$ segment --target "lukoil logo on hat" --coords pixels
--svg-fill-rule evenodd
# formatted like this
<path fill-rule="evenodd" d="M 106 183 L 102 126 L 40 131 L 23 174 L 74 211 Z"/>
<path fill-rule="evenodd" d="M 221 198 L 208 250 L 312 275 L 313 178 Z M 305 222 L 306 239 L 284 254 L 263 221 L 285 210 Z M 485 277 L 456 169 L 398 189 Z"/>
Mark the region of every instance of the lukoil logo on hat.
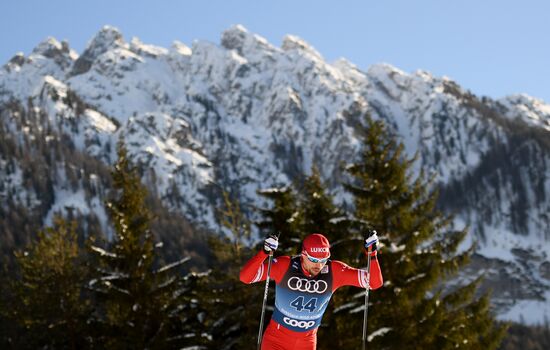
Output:
<path fill-rule="evenodd" d="M 323 235 L 318 233 L 308 235 L 303 242 L 302 249 L 309 255 L 313 257 L 321 259 L 330 257 L 330 244 L 327 238 Z"/>

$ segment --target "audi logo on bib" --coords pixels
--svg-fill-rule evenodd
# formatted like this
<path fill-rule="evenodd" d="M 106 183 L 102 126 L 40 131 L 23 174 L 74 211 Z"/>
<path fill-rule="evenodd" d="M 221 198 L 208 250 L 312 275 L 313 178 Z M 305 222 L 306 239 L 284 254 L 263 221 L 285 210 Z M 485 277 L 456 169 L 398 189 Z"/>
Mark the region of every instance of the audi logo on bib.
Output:
<path fill-rule="evenodd" d="M 328 287 L 327 281 L 319 280 L 310 280 L 304 279 L 297 277 L 293 277 L 289 279 L 287 284 L 290 289 L 302 292 L 312 293 L 316 293 L 321 294 L 327 291 Z"/>
<path fill-rule="evenodd" d="M 315 321 L 300 321 L 293 319 L 287 318 L 289 317 L 284 317 L 283 320 L 285 323 L 291 326 L 300 328 L 307 329 L 312 327 L 315 325 Z"/>

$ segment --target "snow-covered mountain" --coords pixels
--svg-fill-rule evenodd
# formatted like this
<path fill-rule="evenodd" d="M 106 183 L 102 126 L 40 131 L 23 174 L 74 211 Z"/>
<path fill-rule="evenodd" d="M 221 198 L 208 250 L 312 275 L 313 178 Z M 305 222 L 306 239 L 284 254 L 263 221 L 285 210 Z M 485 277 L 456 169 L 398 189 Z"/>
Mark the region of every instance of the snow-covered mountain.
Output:
<path fill-rule="evenodd" d="M 448 213 L 456 213 L 456 226 L 470 225 L 469 242 L 480 241 L 469 277 L 484 272 L 500 317 L 530 323 L 542 323 L 550 311 L 550 105 L 525 95 L 510 96 L 499 100 L 478 97 L 447 78 L 435 77 L 423 70 L 408 74 L 388 64 L 374 65 L 365 72 L 344 59 L 329 64 L 315 49 L 296 36 L 286 36 L 279 48 L 238 25 L 223 32 L 220 45 L 202 41 L 194 42 L 191 48 L 177 41 L 168 49 L 142 43 L 136 37 L 128 43 L 117 29 L 107 26 L 100 30 L 80 55 L 52 37 L 39 44 L 30 55 L 17 54 L 0 69 L 0 119 L 2 127 L 23 140 L 32 123 L 48 139 L 48 130 L 69 138 L 76 149 L 106 163 L 114 162 L 116 141 L 123 135 L 134 158 L 143 168 L 145 180 L 172 209 L 178 209 L 197 222 L 216 229 L 216 210 L 222 189 L 229 191 L 246 205 L 262 206 L 257 189 L 289 184 L 296 175 L 309 172 L 315 164 L 339 201 L 347 200 L 341 188 L 343 162 L 355 159 L 361 146 L 356 130 L 366 113 L 386 121 L 395 131 L 411 156 L 418 152 L 417 171 L 423 170 L 435 176 L 441 195 L 440 206 Z M 21 165 L 9 163 L 0 156 L 0 196 L 27 206 L 40 205 L 42 194 L 24 187 Z M 44 217 L 46 224 L 54 211 L 69 208 L 104 215 L 100 191 L 85 199 L 78 189 L 60 183 L 51 187 L 55 194 Z M 97 182 L 92 172 L 82 176 Z"/>

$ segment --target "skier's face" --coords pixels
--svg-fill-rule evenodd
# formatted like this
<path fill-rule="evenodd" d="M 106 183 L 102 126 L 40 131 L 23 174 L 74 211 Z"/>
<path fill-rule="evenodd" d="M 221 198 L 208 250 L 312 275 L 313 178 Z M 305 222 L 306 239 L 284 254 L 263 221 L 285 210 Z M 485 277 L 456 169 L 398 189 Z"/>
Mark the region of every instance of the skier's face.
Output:
<path fill-rule="evenodd" d="M 311 261 L 306 254 L 303 253 L 301 259 L 302 263 L 302 267 L 304 271 L 313 276 L 319 274 L 323 267 L 326 265 L 327 261 L 315 262 Z"/>

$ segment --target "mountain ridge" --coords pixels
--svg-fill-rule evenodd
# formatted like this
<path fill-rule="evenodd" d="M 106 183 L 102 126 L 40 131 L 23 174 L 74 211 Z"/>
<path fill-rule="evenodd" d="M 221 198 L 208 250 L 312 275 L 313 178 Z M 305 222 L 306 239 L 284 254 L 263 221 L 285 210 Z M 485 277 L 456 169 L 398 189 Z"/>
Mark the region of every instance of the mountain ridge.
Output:
<path fill-rule="evenodd" d="M 543 267 L 550 263 L 546 252 L 550 246 L 550 146 L 547 140 L 550 129 L 550 105 L 526 95 L 513 95 L 497 100 L 476 96 L 446 77 L 438 78 L 422 70 L 408 74 L 388 64 L 373 65 L 365 73 L 344 58 L 328 64 L 318 51 L 298 37 L 287 35 L 279 48 L 238 24 L 223 32 L 220 45 L 196 40 L 191 47 L 176 41 L 169 49 L 143 43 L 136 38 L 127 43 L 118 29 L 107 25 L 95 35 L 80 56 L 67 44 L 50 37 L 39 44 L 27 58 L 19 53 L 0 69 L 0 103 L 3 107 L 2 123 L 15 133 L 24 132 L 24 128 L 12 126 L 17 114 L 5 107 L 15 101 L 28 111 L 34 112 L 72 140 L 76 148 L 106 163 L 114 162 L 114 145 L 120 136 L 126 138 L 130 154 L 144 170 L 144 179 L 172 209 L 180 211 L 198 223 L 217 229 L 216 212 L 220 190 L 230 191 L 246 206 L 265 206 L 257 191 L 262 188 L 284 186 L 316 165 L 329 189 L 341 204 L 350 202 L 340 185 L 346 176 L 342 171 L 342 163 L 355 160 L 361 146 L 356 131 L 366 113 L 385 121 L 404 144 L 408 155 L 419 154 L 415 172 L 422 170 L 434 178 L 436 186 L 441 191 L 440 206 L 445 212 L 456 214 L 455 224 L 471 226 L 468 242 L 479 241 L 477 266 L 488 266 L 493 286 L 505 283 L 498 275 L 499 268 L 507 270 L 508 277 L 520 273 L 538 293 L 521 290 L 514 292 L 514 298 L 529 301 L 549 300 L 550 281 Z M 505 291 L 498 290 L 494 299 L 503 318 L 519 319 L 520 310 Z M 14 171 L 0 178 L 4 188 L 23 192 L 21 183 L 6 180 L 16 178 Z M 70 201 L 59 194 L 52 208 L 71 207 Z M 541 322 L 550 312 L 548 307 L 538 307 L 534 321 Z"/>

